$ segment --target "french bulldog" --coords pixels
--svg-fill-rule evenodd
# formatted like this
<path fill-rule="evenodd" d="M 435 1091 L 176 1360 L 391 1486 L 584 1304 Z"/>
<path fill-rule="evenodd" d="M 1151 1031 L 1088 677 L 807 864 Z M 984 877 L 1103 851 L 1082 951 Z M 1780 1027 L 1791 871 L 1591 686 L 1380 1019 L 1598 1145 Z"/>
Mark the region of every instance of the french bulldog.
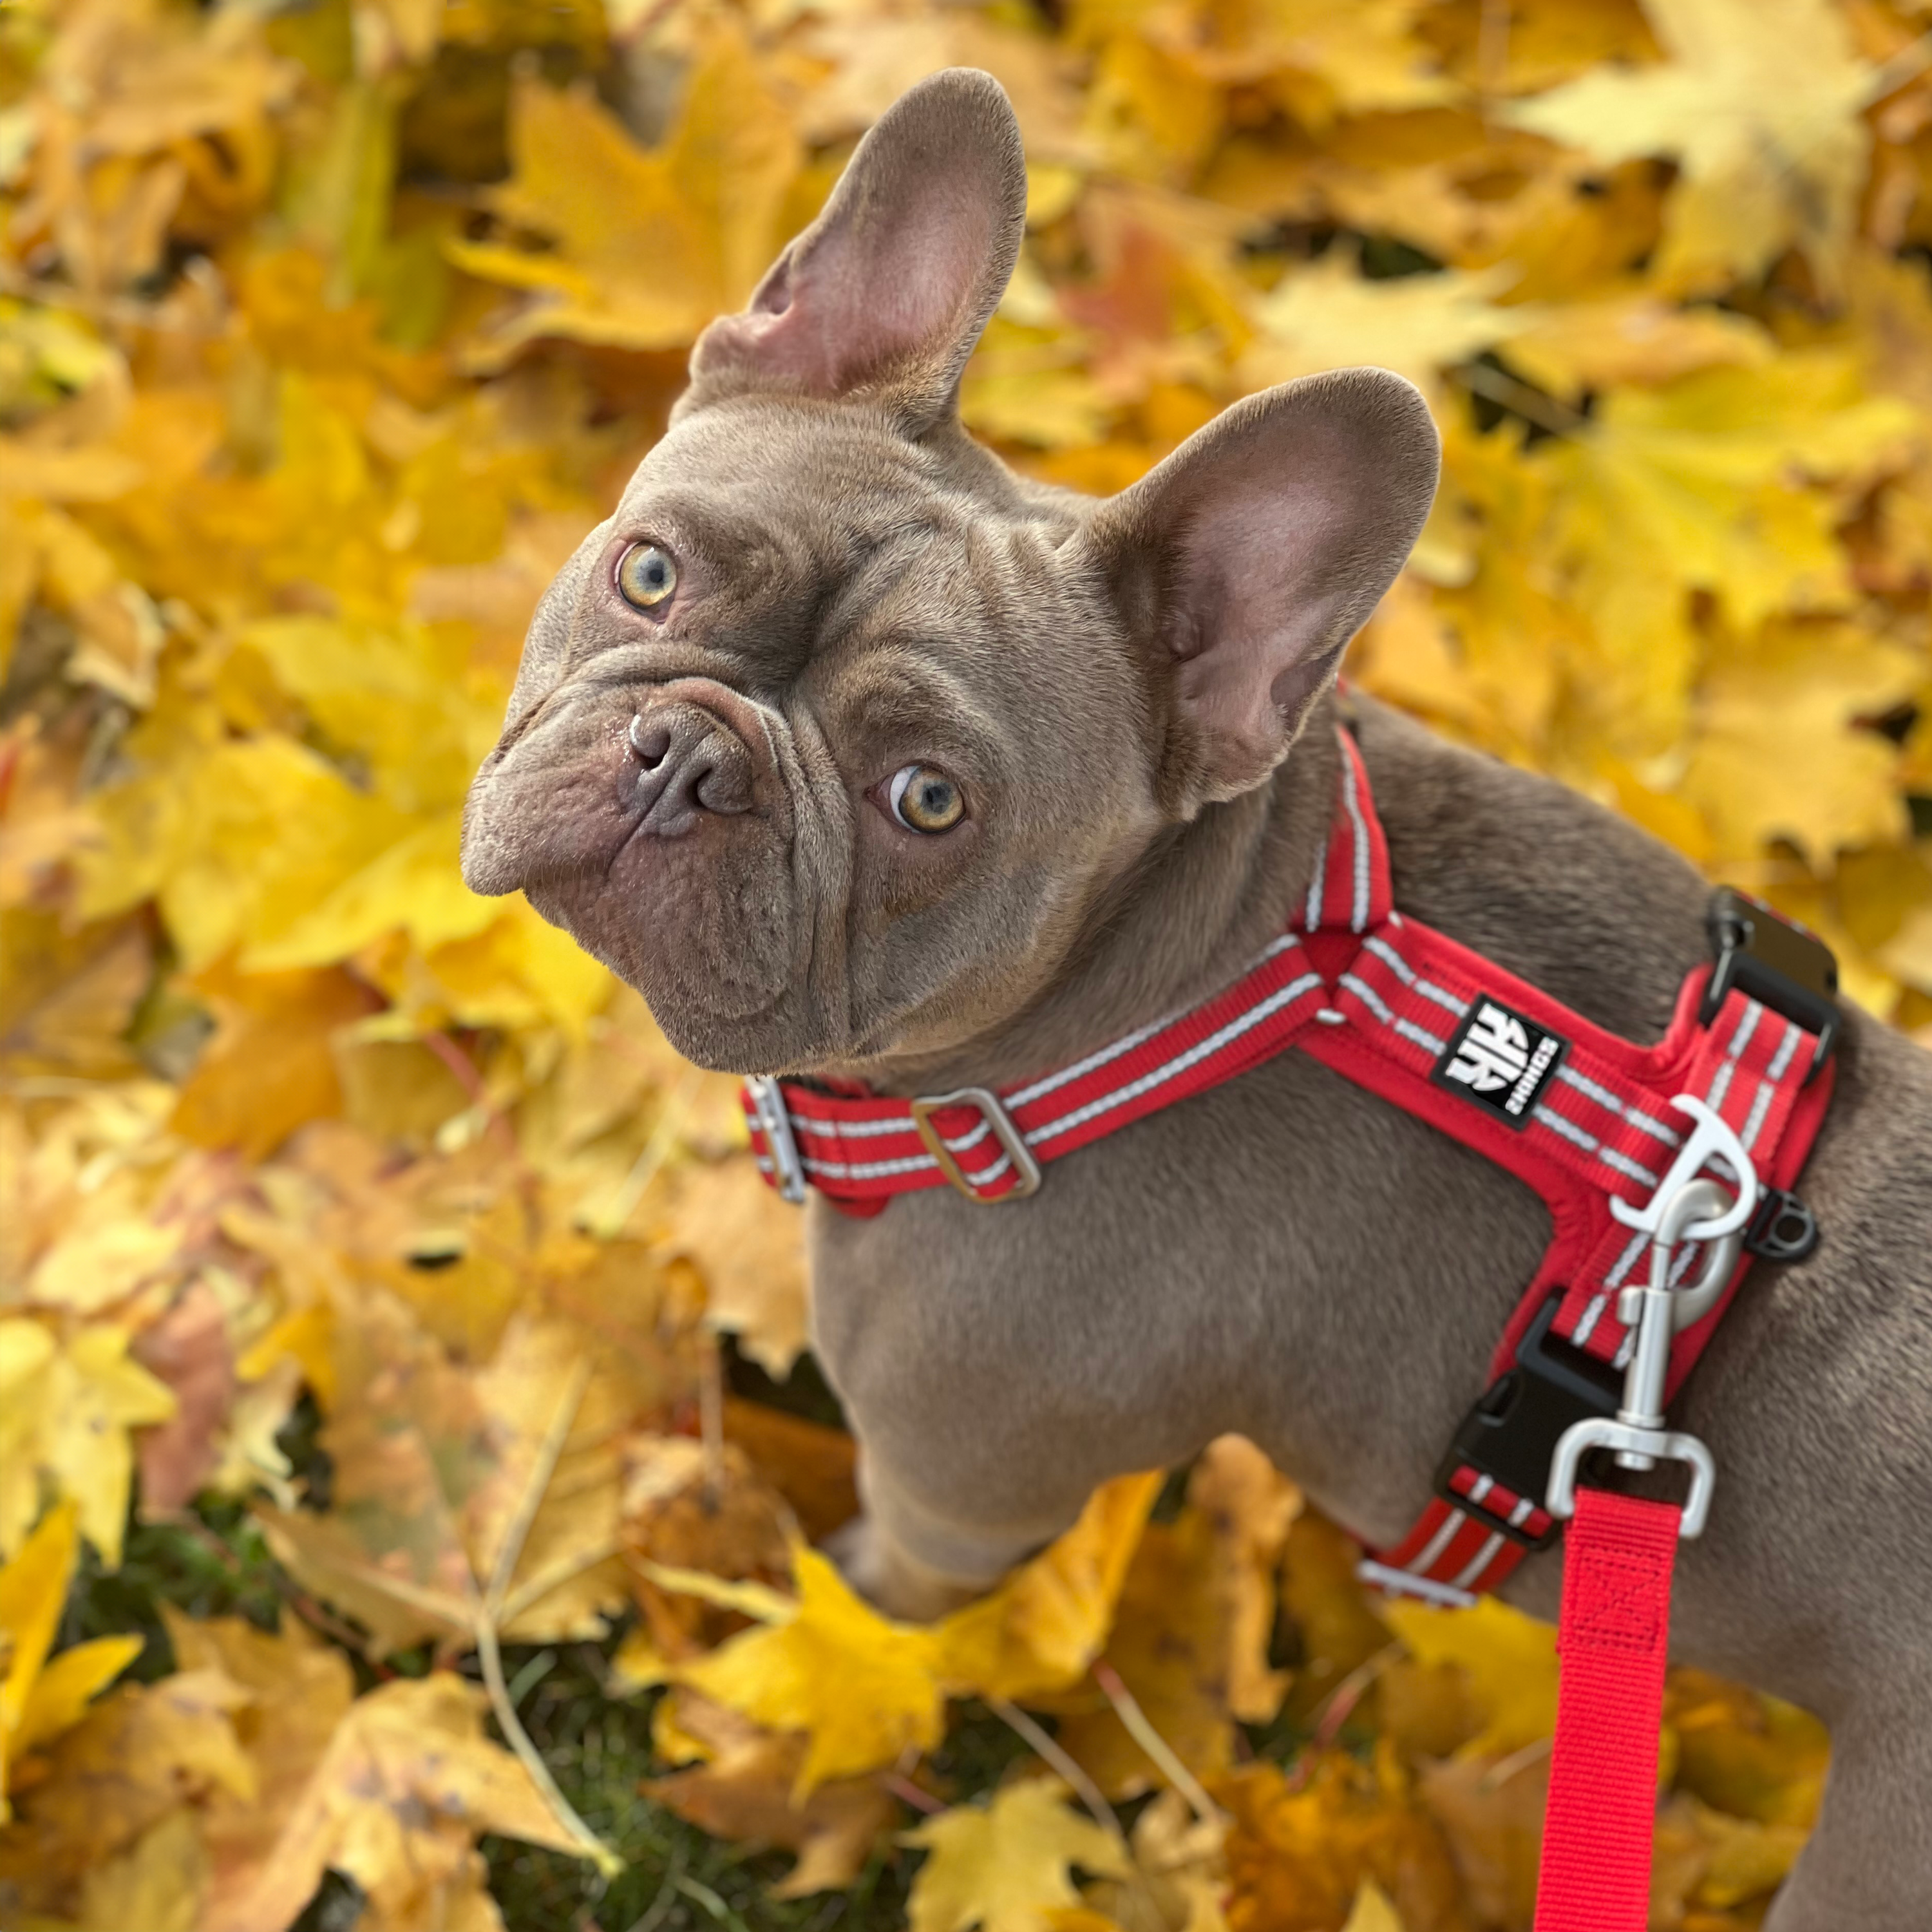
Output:
<path fill-rule="evenodd" d="M 1405 560 L 1432 501 L 1439 450 L 1427 407 L 1406 381 L 1368 368 L 1308 378 L 1238 402 L 1120 494 L 1102 502 L 1017 476 L 965 433 L 956 410 L 963 368 L 1012 272 L 1024 229 L 1025 166 L 1013 113 L 989 76 L 954 70 L 908 92 L 862 140 L 820 217 L 784 250 L 745 310 L 705 331 L 666 434 L 548 591 L 531 626 L 504 733 L 469 796 L 462 862 L 476 891 L 517 891 L 643 994 L 670 1041 L 707 1068 L 816 1077 L 900 1096 L 1019 1082 L 1235 980 L 1300 900 L 1337 790 L 1336 666 Z M 1384 1545 L 1409 1526 L 1550 1232 L 1540 1201 L 1512 1175 L 1294 1051 L 1054 1163 L 1036 1196 L 992 1212 L 944 1188 L 901 1197 L 874 1219 L 810 1205 L 814 1346 L 861 1442 L 866 1515 L 847 1554 L 859 1583 L 889 1610 L 926 1616 L 979 1591 L 1071 1522 L 1102 1479 L 1187 1458 L 1224 1430 L 1247 1434 L 1339 1520 Z M 1720 1486 L 1708 1532 L 1680 1554 L 1676 1654 L 1806 1706 L 1831 1726 L 1834 1752 L 1817 1828 L 1766 1921 L 1768 1932 L 1924 1932 L 1932 1922 L 1932 1056 L 1853 1010 L 1845 1015 L 1835 1098 L 1802 1184 L 1825 1235 L 1802 1264 L 1756 1267 L 1675 1412 L 1715 1453 Z M 1390 843 L 1397 904 L 1621 1035 L 1654 1042 L 1705 944 L 1705 883 L 1661 844 L 1564 788 L 1456 748 L 1366 699 L 1354 722 Z M 1525 1564 L 1508 1595 L 1552 1615 L 1562 1561 L 1558 1549 Z"/>

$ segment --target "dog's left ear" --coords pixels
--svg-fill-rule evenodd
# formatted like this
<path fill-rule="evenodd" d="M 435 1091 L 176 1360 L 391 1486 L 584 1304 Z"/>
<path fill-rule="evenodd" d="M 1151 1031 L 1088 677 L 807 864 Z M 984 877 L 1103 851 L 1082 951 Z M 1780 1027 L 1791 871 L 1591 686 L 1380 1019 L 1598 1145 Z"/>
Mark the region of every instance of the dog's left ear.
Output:
<path fill-rule="evenodd" d="M 756 290 L 747 311 L 712 322 L 692 351 L 690 406 L 742 388 L 776 388 L 827 398 L 874 392 L 896 403 L 915 433 L 952 404 L 963 367 L 1011 278 L 1024 231 L 1027 174 L 1017 120 L 999 82 L 980 70 L 959 68 L 934 75 L 901 96 L 862 139 L 819 218 L 787 247 Z"/>
<path fill-rule="evenodd" d="M 1385 370 L 1360 368 L 1310 377 L 1243 400 L 1202 430 L 1141 480 L 1096 511 L 1082 538 L 1113 591 L 1130 635 L 1145 656 L 1164 741 L 1160 750 L 1162 795 L 1180 816 L 1257 786 L 1284 757 L 1347 646 L 1396 576 L 1427 517 L 1439 468 L 1439 440 L 1424 400 L 1411 383 Z"/>

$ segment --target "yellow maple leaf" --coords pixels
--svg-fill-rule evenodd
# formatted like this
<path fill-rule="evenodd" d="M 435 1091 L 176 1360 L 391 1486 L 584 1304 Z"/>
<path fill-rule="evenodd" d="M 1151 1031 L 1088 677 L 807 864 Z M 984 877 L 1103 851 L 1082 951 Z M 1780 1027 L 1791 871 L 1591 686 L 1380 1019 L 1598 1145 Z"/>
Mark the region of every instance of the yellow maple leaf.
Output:
<path fill-rule="evenodd" d="M 1490 1598 L 1467 1610 L 1449 1610 L 1411 1603 L 1390 1603 L 1381 1612 L 1413 1655 L 1425 1664 L 1455 1664 L 1468 1673 L 1472 1694 L 1484 1720 L 1482 1730 L 1462 1747 L 1458 1756 L 1470 1757 L 1503 1756 L 1550 1735 L 1555 1723 L 1557 1673 L 1554 1630 Z"/>
<path fill-rule="evenodd" d="M 1080 1676 L 1105 1641 L 1123 1578 L 1160 1479 L 1157 1473 L 1116 1480 L 1096 1492 L 1076 1526 L 985 1598 L 927 1627 L 889 1620 L 857 1596 L 827 1558 L 802 1546 L 794 1554 L 795 1602 L 758 1583 L 725 1581 L 652 1563 L 644 1571 L 660 1587 L 686 1591 L 758 1619 L 762 1627 L 740 1633 L 704 1658 L 676 1665 L 653 1657 L 652 1667 L 774 1730 L 803 1731 L 809 1738 L 796 1788 L 801 1800 L 824 1780 L 888 1764 L 910 1744 L 928 1750 L 938 1740 L 949 1694 L 1022 1698 L 1065 1686 Z"/>
<path fill-rule="evenodd" d="M 1064 1688 L 1082 1675 L 1104 1644 L 1131 1558 L 1162 1479 L 1160 1472 L 1115 1478 L 1095 1491 L 1075 1526 L 980 1600 L 953 1612 L 933 1628 L 946 1679 L 963 1693 L 1020 1700 Z"/>
<path fill-rule="evenodd" d="M 75 1567 L 78 1550 L 77 1509 L 72 1502 L 62 1502 L 49 1511 L 10 1562 L 0 1569 L 0 1823 L 6 1820 L 8 1770 L 26 1752 L 53 1739 L 78 1721 L 90 1700 L 140 1654 L 145 1640 L 136 1636 L 101 1637 L 49 1656 Z"/>
<path fill-rule="evenodd" d="M 200 1798 L 194 1814 L 207 1866 L 196 1932 L 249 1932 L 249 1922 L 236 1920 L 236 1904 L 252 1890 L 354 1698 L 353 1681 L 347 1659 L 292 1617 L 273 1635 L 234 1616 L 194 1620 L 169 1604 L 162 1605 L 164 1622 L 183 1672 L 217 1674 L 245 1694 L 230 1714 L 238 1743 L 255 1777 L 245 1792 L 220 1783 Z"/>
<path fill-rule="evenodd" d="M 1762 364 L 1773 359 L 1776 346 L 1766 330 L 1748 318 L 1708 307 L 1679 308 L 1663 302 L 1648 291 L 1637 290 L 1587 302 L 1548 306 L 1532 327 L 1510 340 L 1508 360 L 1535 382 L 1569 399 L 1621 383 L 1655 387 L 1713 365 Z"/>
<path fill-rule="evenodd" d="M 1149 1524 L 1136 1549 L 1106 1655 L 1163 1743 L 1191 1772 L 1204 1775 L 1225 1771 L 1233 1760 L 1234 1726 L 1228 1711 L 1228 1634 L 1214 1574 L 1212 1525 L 1197 1511 L 1187 1511 L 1174 1524 Z M 1059 1742 L 1111 1799 L 1136 1796 L 1165 1780 L 1111 1706 L 1064 1715 L 1055 1732 Z"/>
<path fill-rule="evenodd" d="M 596 1637 L 626 1592 L 616 1557 L 622 1468 L 619 1430 L 653 1392 L 649 1372 L 622 1357 L 595 1361 L 584 1331 L 568 1323 L 514 1318 L 502 1330 L 490 1362 L 472 1368 L 423 1330 L 398 1301 L 372 1294 L 353 1303 L 353 1320 L 331 1324 L 336 1400 L 321 1439 L 333 1461 L 330 1513 L 262 1508 L 259 1514 L 272 1547 L 300 1580 L 362 1621 L 385 1649 L 431 1636 L 473 1641 L 486 1615 L 519 1640 Z"/>
<path fill-rule="evenodd" d="M 1311 266 L 1291 273 L 1254 308 L 1260 335 L 1239 365 L 1244 380 L 1257 387 L 1328 369 L 1372 364 L 1393 369 L 1426 387 L 1435 383 L 1441 369 L 1467 359 L 1534 326 L 1540 318 L 1535 308 L 1498 307 L 1490 298 L 1508 288 L 1516 278 L 1508 268 L 1472 272 L 1454 269 L 1381 280 L 1366 280 L 1344 251 L 1333 250 Z"/>
<path fill-rule="evenodd" d="M 1660 748 L 1682 731 L 1696 650 L 1685 598 L 1693 589 L 1716 593 L 1733 622 L 1750 628 L 1784 606 L 1828 609 L 1848 594 L 1844 554 L 1834 535 L 1838 512 L 1827 484 L 1876 471 L 1896 459 L 1915 418 L 1902 404 L 1862 394 L 1852 362 L 1835 351 L 1790 352 L 1762 368 L 1713 368 L 1655 392 L 1616 391 L 1586 430 L 1541 452 L 1539 461 L 1560 486 L 1552 509 L 1558 551 L 1568 559 L 1572 590 L 1594 634 L 1586 702 L 1599 743 L 1640 752 Z"/>
<path fill-rule="evenodd" d="M 208 1858 L 193 1810 L 184 1809 L 166 1814 L 125 1850 L 94 1864 L 83 1876 L 80 1894 L 79 1923 L 89 1932 L 110 1932 L 110 1928 L 140 1928 L 142 1932 L 206 1932 L 202 1908 L 208 1879 Z"/>
<path fill-rule="evenodd" d="M 554 334 L 641 350 L 686 345 L 716 314 L 740 308 L 782 238 L 776 227 L 802 154 L 790 122 L 742 39 L 727 31 L 712 38 L 691 75 L 679 119 L 662 148 L 645 152 L 587 92 L 562 94 L 532 79 L 520 83 L 513 99 L 510 140 L 515 171 L 510 182 L 491 193 L 490 206 L 511 224 L 553 238 L 555 248 L 540 253 L 500 243 L 451 242 L 450 258 L 474 275 L 532 292 L 532 299 L 494 326 L 480 346 L 480 365 L 495 367 L 535 337 Z"/>
<path fill-rule="evenodd" d="M 77 1505 L 79 1528 L 112 1569 L 119 1563 L 131 1481 L 133 1456 L 130 1430 L 167 1419 L 176 1412 L 176 1399 L 170 1388 L 127 1356 L 131 1333 L 126 1327 L 102 1322 L 82 1328 L 63 1345 L 34 1322 L 0 1319 L 0 1396 L 7 1420 L 0 1427 L 0 1553 L 12 1550 L 32 1519 L 43 1480 Z"/>
<path fill-rule="evenodd" d="M 1660 154 L 1676 156 L 1682 168 L 1658 273 L 1670 285 L 1695 289 L 1752 276 L 1790 244 L 1802 248 L 1820 277 L 1834 281 L 1841 270 L 1869 153 L 1870 131 L 1858 115 L 1874 96 L 1876 70 L 1856 57 L 1845 16 L 1826 0 L 1646 0 L 1646 9 L 1671 58 L 1666 64 L 1628 71 L 1602 69 L 1504 111 L 1513 124 L 1583 148 L 1606 163 Z"/>
<path fill-rule="evenodd" d="M 857 1598 L 826 1557 L 802 1547 L 794 1558 L 798 1598 L 766 1626 L 742 1632 L 706 1657 L 680 1667 L 679 1678 L 706 1696 L 774 1730 L 806 1731 L 810 1742 L 797 1771 L 794 1795 L 802 1802 L 823 1781 L 890 1762 L 909 1745 L 929 1750 L 942 1734 L 944 1707 L 940 1648 L 934 1630 L 892 1622 Z M 727 1586 L 748 1594 L 757 1586 Z"/>
<path fill-rule="evenodd" d="M 1710 829 L 1712 858 L 1717 866 L 1750 866 L 1772 838 L 1790 838 L 1822 870 L 1840 847 L 1889 844 L 1909 837 L 1909 822 L 1899 782 L 1900 751 L 1888 739 L 1860 724 L 1910 701 L 1924 676 L 1922 656 L 1909 646 L 1875 638 L 1847 623 L 1771 623 L 1754 638 L 1721 644 L 1697 689 L 1701 730 L 1678 784 L 1682 796 L 1700 812 Z M 1793 771 L 1805 774 L 1802 788 L 1790 782 Z"/>
<path fill-rule="evenodd" d="M 1291 71 L 1276 81 L 1298 110 L 1316 106 L 1310 124 L 1319 127 L 1336 113 L 1364 114 L 1446 106 L 1462 92 L 1414 30 L 1421 8 L 1414 0 L 1368 0 L 1340 9 L 1320 0 L 1277 0 L 1277 4 L 1252 9 L 1262 54 Z M 1306 75 L 1314 87 L 1294 84 L 1300 75 Z M 1318 107 L 1310 95 L 1328 97 Z"/>
<path fill-rule="evenodd" d="M 1015 1783 L 996 1792 L 986 1806 L 961 1806 L 940 1814 L 902 1836 L 902 1842 L 929 1854 L 914 1877 L 908 1906 L 910 1932 L 967 1932 L 976 1925 L 986 1932 L 1051 1932 L 1052 1911 L 1080 1904 L 1070 1872 L 1076 1866 L 1095 1876 L 1124 1876 L 1130 1868 L 1120 1840 L 1068 1807 L 1066 1787 L 1056 1779 L 1036 1779 Z"/>
<path fill-rule="evenodd" d="M 18 1818 L 0 1834 L 0 1882 L 11 1882 L 30 1909 L 64 1916 L 89 1875 L 129 1852 L 137 1854 L 120 1876 L 129 1891 L 142 1878 L 137 1842 L 172 1813 L 220 1792 L 243 1804 L 255 1802 L 261 1789 L 258 1770 L 236 1736 L 236 1718 L 250 1702 L 249 1692 L 218 1667 L 178 1672 L 151 1685 L 123 1684 L 98 1701 L 45 1750 L 42 1774 L 20 1798 Z"/>
<path fill-rule="evenodd" d="M 706 1318 L 714 1329 L 736 1335 L 744 1352 L 776 1379 L 784 1379 L 806 1342 L 808 1310 L 802 1220 L 765 1184 L 750 1158 L 742 1156 L 720 1164 L 686 1167 L 677 1175 L 674 1217 L 658 1244 L 668 1257 L 683 1254 L 694 1260 L 706 1283 Z"/>
<path fill-rule="evenodd" d="M 358 791 L 334 766 L 310 750 L 278 734 L 213 746 L 202 753 L 194 742 L 204 730 L 160 709 L 129 738 L 130 754 L 140 760 L 152 746 L 158 755 L 147 771 L 101 798 L 98 815 L 105 838 L 82 861 L 82 910 L 98 917 L 152 897 L 158 899 L 188 970 L 202 969 L 230 948 L 268 943 L 297 926 L 343 881 L 414 830 L 406 816 Z"/>
<path fill-rule="evenodd" d="M 1440 1828 L 1409 1791 L 1406 1776 L 1384 1744 L 1372 1767 L 1342 1754 L 1326 1753 L 1299 1768 L 1293 1784 L 1273 1763 L 1253 1763 L 1213 1780 L 1210 1792 L 1232 1815 L 1225 1849 L 1228 1882 L 1224 1906 L 1230 1925 L 1290 1928 L 1304 1932 L 1342 1925 L 1368 1881 L 1379 1886 L 1406 1922 L 1420 1928 L 1461 1923 L 1462 1886 Z"/>
<path fill-rule="evenodd" d="M 1231 1435 L 1210 1444 L 1190 1475 L 1187 1504 L 1172 1522 L 1148 1525 L 1135 1550 L 1106 1644 L 1106 1660 L 1122 1680 L 1162 1740 L 1190 1769 L 1204 1776 L 1225 1769 L 1234 1758 L 1235 1718 L 1264 1724 L 1276 1715 L 1288 1683 L 1287 1674 L 1268 1668 L 1267 1654 L 1276 1617 L 1274 1576 L 1300 1496 L 1251 1442 Z M 1111 1706 L 1073 1708 L 1060 1721 L 1059 1740 L 1110 1797 L 1134 1795 L 1165 1778 Z"/>
<path fill-rule="evenodd" d="M 235 1893 L 218 1932 L 289 1923 L 301 1911 L 328 1868 L 342 1871 L 363 1889 L 384 1924 L 489 1924 L 474 1841 L 483 1832 L 498 1832 L 558 1851 L 580 1851 L 579 1843 L 560 1825 L 528 1772 L 510 1753 L 483 1737 L 483 1694 L 451 1673 L 440 1671 L 422 1679 L 396 1679 L 359 1698 L 343 1716 L 248 1887 Z"/>
<path fill-rule="evenodd" d="M 1676 1786 L 1718 1810 L 1771 1825 L 1808 1826 L 1816 1817 L 1829 1756 L 1829 1738 L 1820 1720 L 1792 1706 L 1694 1670 L 1679 1669 L 1670 1678 L 1666 1719 L 1678 1740 Z"/>

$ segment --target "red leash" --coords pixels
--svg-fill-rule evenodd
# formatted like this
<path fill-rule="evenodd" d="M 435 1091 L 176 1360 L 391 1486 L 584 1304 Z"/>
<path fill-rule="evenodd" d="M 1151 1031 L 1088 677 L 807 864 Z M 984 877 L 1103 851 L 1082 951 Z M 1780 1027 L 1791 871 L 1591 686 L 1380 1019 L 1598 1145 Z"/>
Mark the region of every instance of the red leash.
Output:
<path fill-rule="evenodd" d="M 1565 1540 L 1564 1579 L 1558 1643 L 1562 1676 L 1538 1894 L 1535 1932 L 1646 1932 L 1648 1916 L 1660 1726 L 1667 1651 L 1672 1570 L 1682 1517 L 1678 1508 L 1588 1487 L 1580 1490 Z"/>

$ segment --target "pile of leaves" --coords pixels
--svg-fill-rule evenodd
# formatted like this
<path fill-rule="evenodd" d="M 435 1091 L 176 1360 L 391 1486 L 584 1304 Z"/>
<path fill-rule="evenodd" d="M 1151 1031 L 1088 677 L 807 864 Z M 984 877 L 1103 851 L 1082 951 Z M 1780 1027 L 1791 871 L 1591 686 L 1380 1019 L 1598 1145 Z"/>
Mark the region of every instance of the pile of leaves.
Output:
<path fill-rule="evenodd" d="M 661 429 L 692 340 L 815 212 L 859 134 L 907 83 L 953 62 L 993 70 L 1019 108 L 1031 171 L 1026 250 L 964 386 L 968 422 L 1024 470 L 1096 492 L 1123 486 L 1239 394 L 1310 370 L 1376 361 L 1425 387 L 1447 446 L 1442 494 L 1415 558 L 1353 655 L 1357 679 L 1463 740 L 1567 780 L 1823 932 L 1867 1009 L 1932 1039 L 1932 22 L 1915 0 L 16 0 L 0 26 L 0 1904 L 8 1925 L 112 1932 L 458 1932 L 911 1924 L 920 1932 L 1450 1932 L 1528 1925 L 1555 1677 L 1548 1634 L 1505 1611 L 1376 1607 L 1355 1587 L 1350 1544 L 1243 1442 L 1101 1491 L 1078 1526 L 986 1601 L 929 1630 L 884 1622 L 812 1546 L 852 1514 L 851 1448 L 806 1359 L 798 1226 L 750 1170 L 730 1084 L 680 1064 L 637 1000 L 521 904 L 472 897 L 455 867 L 460 798 L 496 728 L 534 600 Z M 1700 1932 L 1754 1925 L 1814 1814 L 1827 1748 L 1815 1722 L 1744 1690 L 1681 1672 L 1669 1705 L 1653 1924 Z"/>

